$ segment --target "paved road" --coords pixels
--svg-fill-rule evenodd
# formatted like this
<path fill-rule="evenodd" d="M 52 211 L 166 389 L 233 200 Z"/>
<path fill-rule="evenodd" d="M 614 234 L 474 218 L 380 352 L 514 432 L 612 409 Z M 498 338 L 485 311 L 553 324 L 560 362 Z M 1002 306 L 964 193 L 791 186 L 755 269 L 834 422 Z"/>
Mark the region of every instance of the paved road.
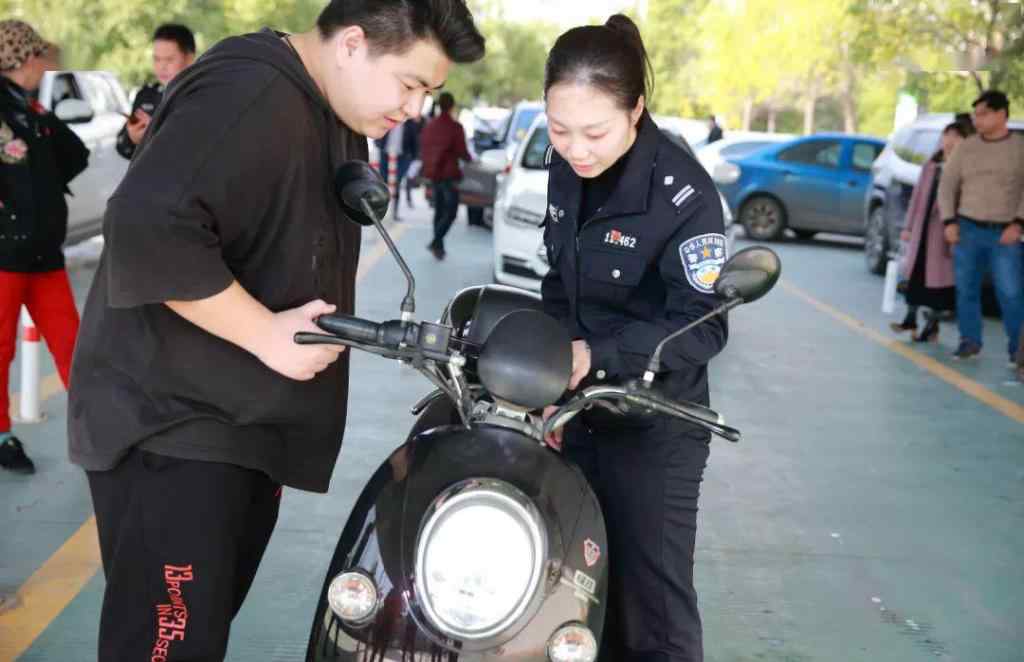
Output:
<path fill-rule="evenodd" d="M 836 240 L 774 245 L 784 260 L 784 282 L 763 301 L 733 313 L 731 343 L 712 369 L 713 404 L 747 435 L 739 446 L 715 441 L 703 491 L 696 573 L 705 624 L 706 658 L 709 662 L 826 661 L 904 662 L 939 660 L 1006 662 L 1022 659 L 1024 574 L 1020 560 L 1024 541 L 1024 389 L 1010 378 L 998 325 L 989 319 L 987 354 L 963 366 L 948 360 L 957 336 L 953 327 L 943 327 L 941 344 L 919 348 L 892 342 L 880 309 L 881 280 L 865 273 L 857 242 Z M 34 478 L 0 476 L 0 661 L 12 659 L 14 640 L 26 640 L 19 661 L 94 661 L 97 612 L 103 589 L 89 535 L 90 505 L 83 475 L 66 463 L 63 392 L 46 401 L 48 421 L 19 430 L 41 469 Z M 365 478 L 404 436 L 411 422 L 406 408 L 430 389 L 418 374 L 374 357 L 356 355 L 346 442 L 328 496 L 286 491 L 281 519 L 250 597 L 235 623 L 228 660 L 301 661 L 308 625 L 337 534 Z M 490 233 L 459 223 L 452 231 L 447 262 L 438 263 L 425 251 L 430 225 L 423 207 L 398 226 L 400 243 L 419 279 L 418 314 L 435 319 L 455 290 L 490 279 Z M 367 230 L 356 312 L 375 319 L 395 316 L 404 290 L 400 273 Z M 87 257 L 73 270 L 76 291 L 82 301 L 95 264 Z"/>

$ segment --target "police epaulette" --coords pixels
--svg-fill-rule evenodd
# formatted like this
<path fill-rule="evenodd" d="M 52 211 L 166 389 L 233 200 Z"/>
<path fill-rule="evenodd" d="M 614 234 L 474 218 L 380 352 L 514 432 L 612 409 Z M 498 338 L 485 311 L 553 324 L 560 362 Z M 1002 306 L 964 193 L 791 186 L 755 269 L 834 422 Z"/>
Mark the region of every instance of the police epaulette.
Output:
<path fill-rule="evenodd" d="M 552 162 L 554 153 L 554 149 L 553 145 L 549 145 L 546 150 L 544 160 L 544 166 L 549 167 Z"/>

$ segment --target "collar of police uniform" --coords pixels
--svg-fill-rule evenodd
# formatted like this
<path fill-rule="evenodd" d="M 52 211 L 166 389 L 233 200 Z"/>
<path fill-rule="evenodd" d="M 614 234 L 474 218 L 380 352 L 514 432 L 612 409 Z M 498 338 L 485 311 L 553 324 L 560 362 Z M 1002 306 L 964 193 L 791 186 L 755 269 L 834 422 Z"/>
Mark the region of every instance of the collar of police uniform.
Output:
<path fill-rule="evenodd" d="M 623 216 L 647 213 L 650 190 L 660 141 L 662 137 L 660 131 L 646 109 L 641 118 L 636 139 L 630 150 L 624 158 L 628 159 L 620 179 L 599 216 Z"/>

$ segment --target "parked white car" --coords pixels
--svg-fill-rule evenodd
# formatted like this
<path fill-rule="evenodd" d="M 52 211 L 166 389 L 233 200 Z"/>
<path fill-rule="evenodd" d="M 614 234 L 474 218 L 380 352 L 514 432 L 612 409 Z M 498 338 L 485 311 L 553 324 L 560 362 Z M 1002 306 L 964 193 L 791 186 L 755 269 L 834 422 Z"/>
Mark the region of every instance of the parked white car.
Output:
<path fill-rule="evenodd" d="M 75 243 L 100 233 L 107 201 L 123 178 L 129 162 L 116 152 L 116 140 L 130 110 L 129 102 L 122 86 L 113 73 L 102 71 L 58 71 L 46 73 L 41 82 L 38 97 L 41 104 L 58 115 L 79 137 L 90 151 L 88 168 L 72 181 L 69 187 L 73 194 L 68 197 L 69 215 L 67 244 Z"/>
<path fill-rule="evenodd" d="M 760 149 L 779 143 L 789 141 L 797 136 L 790 134 L 736 131 L 728 131 L 723 138 L 713 143 L 697 148 L 696 153 L 697 158 L 708 173 L 714 177 L 716 169 L 728 159 L 742 158 Z"/>
<path fill-rule="evenodd" d="M 498 191 L 494 209 L 493 232 L 494 280 L 499 283 L 538 291 L 542 279 L 549 269 L 541 226 L 547 206 L 548 172 L 544 164 L 545 154 L 550 143 L 545 115 L 539 114 L 515 150 L 509 169 Z M 727 228 L 732 224 L 733 218 L 723 198 L 722 204 Z M 666 129 L 678 141 L 680 137 L 670 127 Z M 661 126 L 660 117 L 654 120 Z"/>

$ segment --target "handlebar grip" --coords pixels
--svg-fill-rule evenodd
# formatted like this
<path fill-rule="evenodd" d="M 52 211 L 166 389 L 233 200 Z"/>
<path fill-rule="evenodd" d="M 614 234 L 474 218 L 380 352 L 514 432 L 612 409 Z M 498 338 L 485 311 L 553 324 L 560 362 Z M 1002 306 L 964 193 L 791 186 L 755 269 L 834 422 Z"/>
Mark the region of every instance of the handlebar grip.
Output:
<path fill-rule="evenodd" d="M 721 415 L 717 412 L 701 405 L 694 403 L 672 400 L 671 404 L 698 419 L 710 423 L 720 425 L 724 425 L 724 420 Z"/>
<path fill-rule="evenodd" d="M 379 344 L 380 325 L 375 322 L 348 315 L 324 315 L 316 319 L 316 324 L 322 329 L 340 338 L 367 344 Z"/>

